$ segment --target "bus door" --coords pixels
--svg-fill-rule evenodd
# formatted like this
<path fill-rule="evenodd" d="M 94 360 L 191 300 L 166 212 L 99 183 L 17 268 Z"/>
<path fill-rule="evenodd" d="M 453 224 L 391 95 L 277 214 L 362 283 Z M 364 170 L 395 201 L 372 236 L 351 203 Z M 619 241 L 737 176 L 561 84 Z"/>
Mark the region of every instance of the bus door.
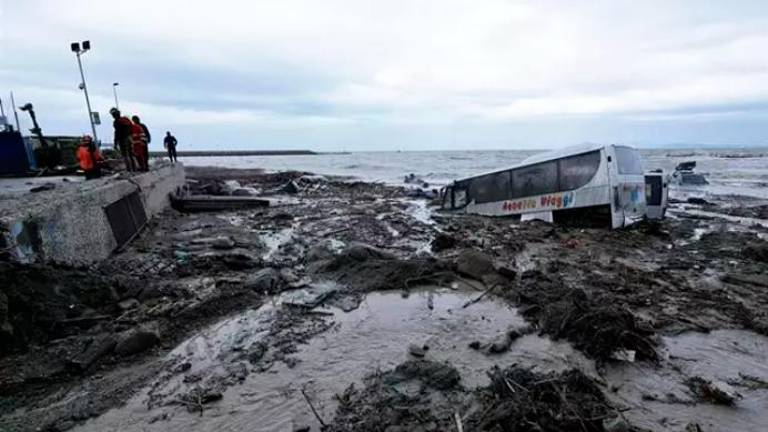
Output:
<path fill-rule="evenodd" d="M 640 153 L 636 149 L 623 146 L 606 146 L 606 153 L 611 181 L 612 210 L 613 228 L 626 226 L 644 219 L 646 212 L 645 189 L 645 180 Z"/>

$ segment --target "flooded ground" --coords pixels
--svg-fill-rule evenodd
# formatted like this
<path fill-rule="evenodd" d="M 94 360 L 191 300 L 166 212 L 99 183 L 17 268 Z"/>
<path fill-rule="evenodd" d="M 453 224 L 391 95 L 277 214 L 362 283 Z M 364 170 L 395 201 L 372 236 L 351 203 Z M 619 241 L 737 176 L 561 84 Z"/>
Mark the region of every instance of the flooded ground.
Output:
<path fill-rule="evenodd" d="M 153 222 L 129 248 L 91 269 L 4 266 L 2 284 L 11 314 L 0 317 L 4 340 L 0 369 L 0 430 L 168 431 L 421 430 L 494 430 L 536 424 L 539 430 L 764 431 L 768 422 L 763 408 L 768 400 L 768 242 L 764 204 L 754 198 L 675 202 L 664 222 L 615 231 L 437 213 L 427 200 L 410 198 L 404 188 L 290 173 L 265 174 L 257 171 L 190 170 L 196 188 L 221 194 L 229 187 L 269 194 L 277 204 L 266 209 L 194 214 L 169 212 Z M 281 191 L 288 180 L 297 183 L 297 193 Z"/>
<path fill-rule="evenodd" d="M 541 371 L 561 371 L 578 364 L 593 366 L 584 356 L 565 343 L 557 342 L 533 334 L 523 336 L 515 342 L 514 350 L 492 355 L 469 347 L 474 342 L 488 343 L 511 330 L 526 327 L 526 321 L 503 301 L 491 299 L 483 300 L 465 308 L 479 293 L 453 290 L 423 288 L 404 298 L 400 292 L 379 292 L 368 294 L 357 309 L 346 313 L 336 308 L 319 308 L 314 311 L 326 315 L 332 326 L 297 349 L 288 363 L 282 362 L 270 366 L 267 370 L 250 374 L 240 383 L 226 390 L 222 402 L 205 409 L 203 416 L 175 405 L 147 410 L 148 394 L 163 394 L 166 399 L 172 399 L 194 387 L 195 383 L 184 384 L 185 378 L 151 384 L 130 401 L 125 408 L 113 410 L 77 429 L 85 431 L 122 430 L 155 430 L 176 431 L 199 430 L 243 430 L 257 423 L 261 431 L 295 430 L 301 426 L 321 427 L 300 390 L 305 391 L 322 418 L 332 420 L 337 405 L 334 398 L 352 383 L 362 386 L 363 378 L 378 371 L 388 370 L 414 356 L 410 351 L 413 345 L 425 350 L 423 358 L 451 364 L 460 372 L 462 385 L 469 389 L 488 384 L 487 372 L 495 365 L 503 366 L 515 363 Z M 271 325 L 282 305 L 269 303 L 264 306 L 218 323 L 187 340 L 168 354 L 168 360 L 176 364 L 191 363 L 183 377 L 214 374 L 235 356 L 255 343 L 266 340 Z M 244 367 L 259 369 L 260 365 L 250 365 Z"/>

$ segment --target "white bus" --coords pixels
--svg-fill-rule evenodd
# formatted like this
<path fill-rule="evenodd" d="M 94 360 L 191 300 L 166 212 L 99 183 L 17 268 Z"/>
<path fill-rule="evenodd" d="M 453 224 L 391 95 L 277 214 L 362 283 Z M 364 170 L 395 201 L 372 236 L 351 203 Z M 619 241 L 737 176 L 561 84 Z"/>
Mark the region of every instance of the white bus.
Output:
<path fill-rule="evenodd" d="M 443 208 L 473 214 L 492 216 L 520 215 L 522 219 L 542 219 L 554 222 L 581 219 L 586 222 L 598 221 L 614 228 L 626 226 L 643 219 L 646 213 L 645 177 L 639 152 L 630 146 L 585 144 L 532 156 L 513 167 L 457 180 L 443 190 Z"/>

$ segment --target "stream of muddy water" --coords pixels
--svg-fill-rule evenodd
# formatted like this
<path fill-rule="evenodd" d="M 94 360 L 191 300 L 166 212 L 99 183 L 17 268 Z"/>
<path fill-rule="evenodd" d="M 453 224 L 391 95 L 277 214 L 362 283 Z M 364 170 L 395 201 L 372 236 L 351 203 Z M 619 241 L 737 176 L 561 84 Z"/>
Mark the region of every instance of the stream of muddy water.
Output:
<path fill-rule="evenodd" d="M 748 384 L 768 381 L 768 339 L 748 331 L 722 330 L 708 334 L 690 333 L 664 338 L 665 359 L 660 366 L 640 362 L 608 364 L 599 374 L 594 363 L 566 342 L 557 342 L 531 333 L 516 340 L 507 353 L 491 354 L 468 347 L 472 341 L 487 342 L 511 329 L 527 326 L 517 311 L 506 303 L 489 297 L 466 307 L 462 307 L 479 293 L 426 286 L 405 296 L 400 292 L 376 292 L 368 294 L 358 308 L 348 312 L 331 307 L 316 308 L 312 314 L 332 325 L 299 346 L 287 359 L 259 366 L 241 360 L 243 351 L 269 336 L 285 306 L 278 297 L 263 306 L 222 321 L 192 336 L 169 353 L 165 360 L 171 365 L 189 364 L 181 373 L 161 375 L 126 404 L 80 426 L 77 431 L 291 431 L 307 426 L 320 431 L 320 424 L 305 398 L 309 398 L 322 419 L 332 420 L 337 405 L 334 397 L 351 384 L 362 385 L 363 378 L 378 371 L 390 369 L 412 357 L 408 346 L 427 346 L 426 358 L 449 363 L 460 372 L 462 385 L 467 389 L 488 384 L 486 372 L 495 365 L 504 367 L 516 364 L 543 372 L 578 368 L 603 384 L 609 400 L 628 409 L 624 414 L 632 423 L 652 430 L 677 431 L 693 420 L 711 430 L 768 431 L 768 388 Z M 206 405 L 202 414 L 171 403 L 198 383 L 194 376 L 231 376 L 233 368 L 244 371 L 238 382 L 225 388 L 222 400 Z M 733 408 L 695 402 L 687 392 L 684 380 L 694 375 L 734 384 L 742 397 Z M 165 403 L 149 403 L 154 398 Z"/>

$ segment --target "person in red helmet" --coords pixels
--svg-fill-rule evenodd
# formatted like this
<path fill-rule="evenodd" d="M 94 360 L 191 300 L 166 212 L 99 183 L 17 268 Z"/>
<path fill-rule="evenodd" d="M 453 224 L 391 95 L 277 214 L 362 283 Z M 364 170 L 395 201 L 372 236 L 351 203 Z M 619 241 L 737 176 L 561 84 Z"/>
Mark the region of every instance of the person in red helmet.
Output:
<path fill-rule="evenodd" d="M 131 119 L 135 125 L 139 125 L 142 129 L 143 133 L 142 144 L 143 142 L 143 153 L 144 159 L 140 162 L 140 166 L 144 167 L 144 171 L 148 171 L 149 157 L 149 150 L 148 146 L 151 141 L 151 136 L 149 131 L 146 125 L 142 123 L 140 119 L 137 115 L 133 115 Z"/>
<path fill-rule="evenodd" d="M 139 171 L 148 171 L 148 156 L 146 153 L 146 145 L 145 140 L 146 140 L 143 128 L 138 124 L 131 122 L 132 151 L 137 167 Z"/>
<path fill-rule="evenodd" d="M 98 149 L 94 144 L 92 138 L 88 135 L 84 135 L 78 147 L 77 156 L 80 167 L 85 173 L 86 180 L 95 179 L 101 177 L 101 169 L 100 165 L 103 159 Z"/>

